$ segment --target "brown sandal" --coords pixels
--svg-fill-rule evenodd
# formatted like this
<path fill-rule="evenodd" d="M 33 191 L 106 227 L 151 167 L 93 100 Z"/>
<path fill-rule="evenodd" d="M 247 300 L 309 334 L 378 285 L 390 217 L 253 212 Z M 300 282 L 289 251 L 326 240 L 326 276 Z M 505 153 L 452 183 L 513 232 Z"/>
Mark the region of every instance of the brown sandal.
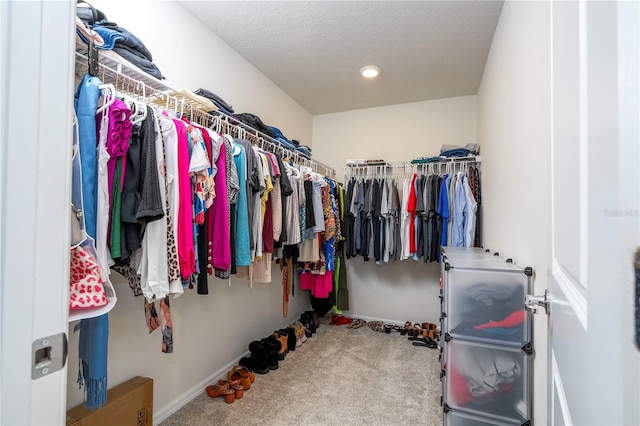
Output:
<path fill-rule="evenodd" d="M 422 323 L 423 333 L 422 331 L 422 336 L 424 337 L 428 337 L 433 340 L 435 340 L 436 335 L 437 325 L 432 323 L 426 322 Z"/>
<path fill-rule="evenodd" d="M 224 395 L 224 392 L 228 390 L 228 386 L 225 384 L 214 384 L 214 385 L 206 387 L 206 391 L 209 397 L 214 398 Z"/>
<path fill-rule="evenodd" d="M 246 390 L 240 385 L 236 385 L 232 387 L 232 388 L 234 392 L 234 398 L 237 399 L 242 399 L 244 394 L 244 390 Z"/>
<path fill-rule="evenodd" d="M 242 378 L 246 378 L 245 377 L 249 378 L 252 384 L 255 380 L 255 375 L 252 371 L 245 367 L 241 366 L 236 366 L 229 372 L 228 373 L 226 378 L 231 379 L 232 374 L 236 372 L 240 374 Z"/>
<path fill-rule="evenodd" d="M 234 385 L 238 384 L 242 386 L 244 390 L 249 390 L 251 386 L 251 381 L 248 374 L 242 375 L 240 371 L 232 371 L 234 372 L 229 372 L 227 376 L 229 381 Z M 218 383 L 222 384 L 223 381 L 222 380 Z"/>
<path fill-rule="evenodd" d="M 235 399 L 236 390 L 227 388 L 223 393 L 225 403 L 233 403 Z"/>
<path fill-rule="evenodd" d="M 367 325 L 371 330 L 380 332 L 384 332 L 384 323 L 380 321 L 371 321 L 367 323 Z"/>
<path fill-rule="evenodd" d="M 422 328 L 420 324 L 419 323 L 415 323 L 413 326 L 413 337 L 421 337 L 422 335 Z"/>
<path fill-rule="evenodd" d="M 406 321 L 404 325 L 405 335 L 406 333 L 409 337 L 413 337 L 413 326 L 411 322 L 407 321 Z"/>

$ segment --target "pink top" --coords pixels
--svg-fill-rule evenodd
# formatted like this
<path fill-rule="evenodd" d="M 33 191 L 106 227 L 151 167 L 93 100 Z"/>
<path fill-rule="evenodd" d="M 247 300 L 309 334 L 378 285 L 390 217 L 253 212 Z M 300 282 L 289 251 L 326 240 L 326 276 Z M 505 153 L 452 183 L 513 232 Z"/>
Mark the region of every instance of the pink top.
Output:
<path fill-rule="evenodd" d="M 219 144 L 219 155 L 216 162 L 217 170 L 215 177 L 215 188 L 216 196 L 210 209 L 212 222 L 211 232 L 209 240 L 212 248 L 211 257 L 211 263 L 214 269 L 226 271 L 230 269 L 231 259 L 229 217 L 229 208 L 227 188 L 227 176 L 226 151 L 224 141 Z"/>
<path fill-rule="evenodd" d="M 182 278 L 185 279 L 195 272 L 195 255 L 193 229 L 193 194 L 189 172 L 189 164 L 190 162 L 188 140 L 185 123 L 179 120 L 173 119 L 178 135 L 178 177 L 179 199 L 179 208 L 177 222 L 177 232 L 178 236 L 177 247 L 180 271 Z"/>
<path fill-rule="evenodd" d="M 106 149 L 110 157 L 107 163 L 109 196 L 111 197 L 115 170 L 117 158 L 122 157 L 121 191 L 124 184 L 124 177 L 126 166 L 126 155 L 129 145 L 133 126 L 130 120 L 131 111 L 127 105 L 121 100 L 116 98 L 108 110 L 109 117 L 108 122 L 108 128 L 106 144 Z M 97 129 L 98 135 L 100 131 L 101 117 L 96 115 Z"/>

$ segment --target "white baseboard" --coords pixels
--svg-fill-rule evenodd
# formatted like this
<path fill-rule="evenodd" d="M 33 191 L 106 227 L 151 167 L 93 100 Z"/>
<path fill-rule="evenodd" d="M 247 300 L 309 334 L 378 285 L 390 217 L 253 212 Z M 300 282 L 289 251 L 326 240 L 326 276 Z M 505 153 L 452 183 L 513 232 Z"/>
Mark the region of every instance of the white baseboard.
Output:
<path fill-rule="evenodd" d="M 153 422 L 154 426 L 159 424 L 203 392 L 206 387 L 211 384 L 222 378 L 226 379 L 226 373 L 232 369 L 238 362 L 241 358 L 249 355 L 249 350 L 240 356 L 240 357 L 224 366 L 220 369 L 172 401 L 167 405 L 158 410 L 153 413 Z"/>

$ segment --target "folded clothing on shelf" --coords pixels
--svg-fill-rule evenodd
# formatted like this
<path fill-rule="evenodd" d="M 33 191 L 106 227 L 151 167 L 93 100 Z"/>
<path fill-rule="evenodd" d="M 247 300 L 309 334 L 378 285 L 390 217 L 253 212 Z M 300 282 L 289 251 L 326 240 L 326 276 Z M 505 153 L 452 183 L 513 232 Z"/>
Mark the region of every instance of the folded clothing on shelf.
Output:
<path fill-rule="evenodd" d="M 267 135 L 272 138 L 276 138 L 274 132 L 261 120 L 259 116 L 249 113 L 240 113 L 232 115 L 234 118 L 243 123 Z"/>
<path fill-rule="evenodd" d="M 212 102 L 217 106 L 219 110 L 228 115 L 234 115 L 234 108 L 226 102 L 221 97 L 214 93 L 209 90 L 202 88 L 198 88 L 194 93 L 197 95 L 202 96 L 208 99 Z"/>
<path fill-rule="evenodd" d="M 277 140 L 279 138 L 287 140 L 289 143 L 289 141 L 284 135 L 280 129 L 274 126 L 268 126 L 273 132 Z"/>
<path fill-rule="evenodd" d="M 443 144 L 441 147 L 440 155 L 446 157 L 465 157 L 471 155 L 477 155 L 479 152 L 479 145 L 476 143 L 467 143 L 464 147 L 453 145 Z"/>
<path fill-rule="evenodd" d="M 311 150 L 308 146 L 302 145 L 299 146 L 295 149 L 300 153 L 310 158 L 311 156 Z"/>
<path fill-rule="evenodd" d="M 213 111 L 217 111 L 218 109 L 217 105 L 209 99 L 203 96 L 194 93 L 184 88 L 179 90 L 179 94 L 184 96 L 189 99 L 196 102 L 196 104 L 201 108 L 197 108 L 210 113 Z"/>
<path fill-rule="evenodd" d="M 99 49 L 107 50 L 111 50 L 114 48 L 116 41 L 122 40 L 124 37 L 114 30 L 109 28 L 103 27 L 96 25 L 93 29 L 96 33 L 100 35 L 105 42 L 101 45 L 95 45 Z"/>
<path fill-rule="evenodd" d="M 295 150 L 296 146 L 289 140 L 285 137 L 281 130 L 276 127 L 272 126 L 268 126 L 273 132 L 276 136 L 274 138 L 279 142 L 286 148 L 290 150 Z"/>
<path fill-rule="evenodd" d="M 449 151 L 444 151 L 441 155 L 444 157 L 466 157 L 470 155 L 470 151 L 466 149 L 460 148 L 456 148 L 458 149 L 447 150 Z"/>
<path fill-rule="evenodd" d="M 116 23 L 108 21 L 102 13 L 103 19 L 94 22 L 90 24 L 92 29 L 101 37 L 104 43 L 101 45 L 96 45 L 97 48 L 105 50 L 112 50 L 131 63 L 146 73 L 160 80 L 165 78 L 158 68 L 153 62 L 152 54 L 146 47 L 142 41 L 123 27 L 119 27 Z M 82 40 L 87 41 L 85 36 Z"/>
<path fill-rule="evenodd" d="M 356 159 L 347 159 L 346 162 L 347 165 L 352 166 L 363 165 L 361 166 L 380 165 L 385 165 L 387 164 L 385 160 L 379 159 L 374 160 Z"/>
<path fill-rule="evenodd" d="M 440 156 L 434 156 L 432 157 L 419 157 L 412 160 L 411 161 L 412 164 L 422 164 L 440 161 L 444 158 Z"/>

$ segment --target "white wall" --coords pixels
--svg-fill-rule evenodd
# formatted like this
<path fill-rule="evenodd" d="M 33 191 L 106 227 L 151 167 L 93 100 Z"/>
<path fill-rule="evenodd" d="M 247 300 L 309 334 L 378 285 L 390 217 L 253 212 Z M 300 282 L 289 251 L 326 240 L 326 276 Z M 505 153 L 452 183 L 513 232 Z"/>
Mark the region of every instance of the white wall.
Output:
<path fill-rule="evenodd" d="M 346 159 L 383 159 L 387 161 L 397 161 L 410 160 L 417 157 L 438 155 L 442 144 L 464 145 L 468 142 L 477 142 L 477 99 L 476 95 L 402 104 L 313 116 L 313 134 L 314 158 L 336 169 L 341 180 Z"/>
<path fill-rule="evenodd" d="M 521 266 L 532 266 L 535 271 L 535 294 L 542 294 L 547 285 L 547 272 L 550 253 L 550 172 L 551 151 L 550 146 L 550 23 L 548 2 L 528 2 L 506 1 L 494 37 L 478 94 L 478 133 L 483 155 L 483 175 L 484 245 L 511 257 Z M 535 357 L 534 362 L 534 424 L 547 424 L 546 409 L 546 376 L 547 368 L 546 315 L 537 315 L 534 324 Z"/>
<path fill-rule="evenodd" d="M 186 88 L 193 91 L 200 87 L 209 89 L 221 97 L 234 108 L 235 112 L 250 112 L 260 116 L 264 123 L 280 128 L 289 139 L 297 139 L 311 147 L 311 114 L 290 97 L 197 19 L 175 1 L 134 0 L 97 0 L 91 4 L 105 13 L 108 19 L 127 29 L 139 38 L 152 53 L 154 61 L 170 85 L 175 89 Z"/>
<path fill-rule="evenodd" d="M 256 285 L 250 290 L 246 281 L 232 279 L 230 283 L 214 277 L 209 277 L 209 295 L 197 295 L 195 290 L 187 290 L 185 295 L 172 301 L 175 349 L 173 354 L 161 354 L 161 336 L 159 330 L 149 335 L 145 324 L 142 297 L 135 298 L 125 281 L 116 274 L 112 274 L 119 302 L 110 314 L 109 360 L 108 379 L 110 388 L 138 374 L 154 378 L 154 413 L 164 415 L 178 404 L 175 400 L 203 381 L 240 357 L 251 340 L 264 337 L 298 317 L 301 311 L 310 308 L 308 292 L 297 289 L 289 305 L 289 317 L 282 317 L 282 290 L 280 269 L 273 265 L 273 283 Z M 109 19 L 128 29 L 145 43 L 154 56 L 154 61 L 176 88 L 186 87 L 193 90 L 199 87 L 209 88 L 234 106 L 237 111 L 257 113 L 267 123 L 277 125 L 285 134 L 311 144 L 311 115 L 205 27 L 195 18 L 174 2 L 96 0 L 90 3 L 106 13 Z M 78 335 L 73 332 L 70 326 L 68 393 L 68 408 L 82 403 L 83 397 L 76 384 L 78 359 Z M 197 392 L 204 392 L 204 387 L 196 387 Z"/>
<path fill-rule="evenodd" d="M 439 155 L 441 144 L 463 145 L 477 140 L 477 96 L 466 96 L 321 115 L 313 117 L 313 135 L 314 157 L 336 169 L 341 180 L 346 158 L 382 159 L 389 161 L 410 160 L 419 156 Z M 439 265 L 408 260 L 377 266 L 374 261 L 365 262 L 360 258 L 348 260 L 347 266 L 350 301 L 349 315 L 402 322 L 437 322 L 440 313 L 439 292 Z"/>

